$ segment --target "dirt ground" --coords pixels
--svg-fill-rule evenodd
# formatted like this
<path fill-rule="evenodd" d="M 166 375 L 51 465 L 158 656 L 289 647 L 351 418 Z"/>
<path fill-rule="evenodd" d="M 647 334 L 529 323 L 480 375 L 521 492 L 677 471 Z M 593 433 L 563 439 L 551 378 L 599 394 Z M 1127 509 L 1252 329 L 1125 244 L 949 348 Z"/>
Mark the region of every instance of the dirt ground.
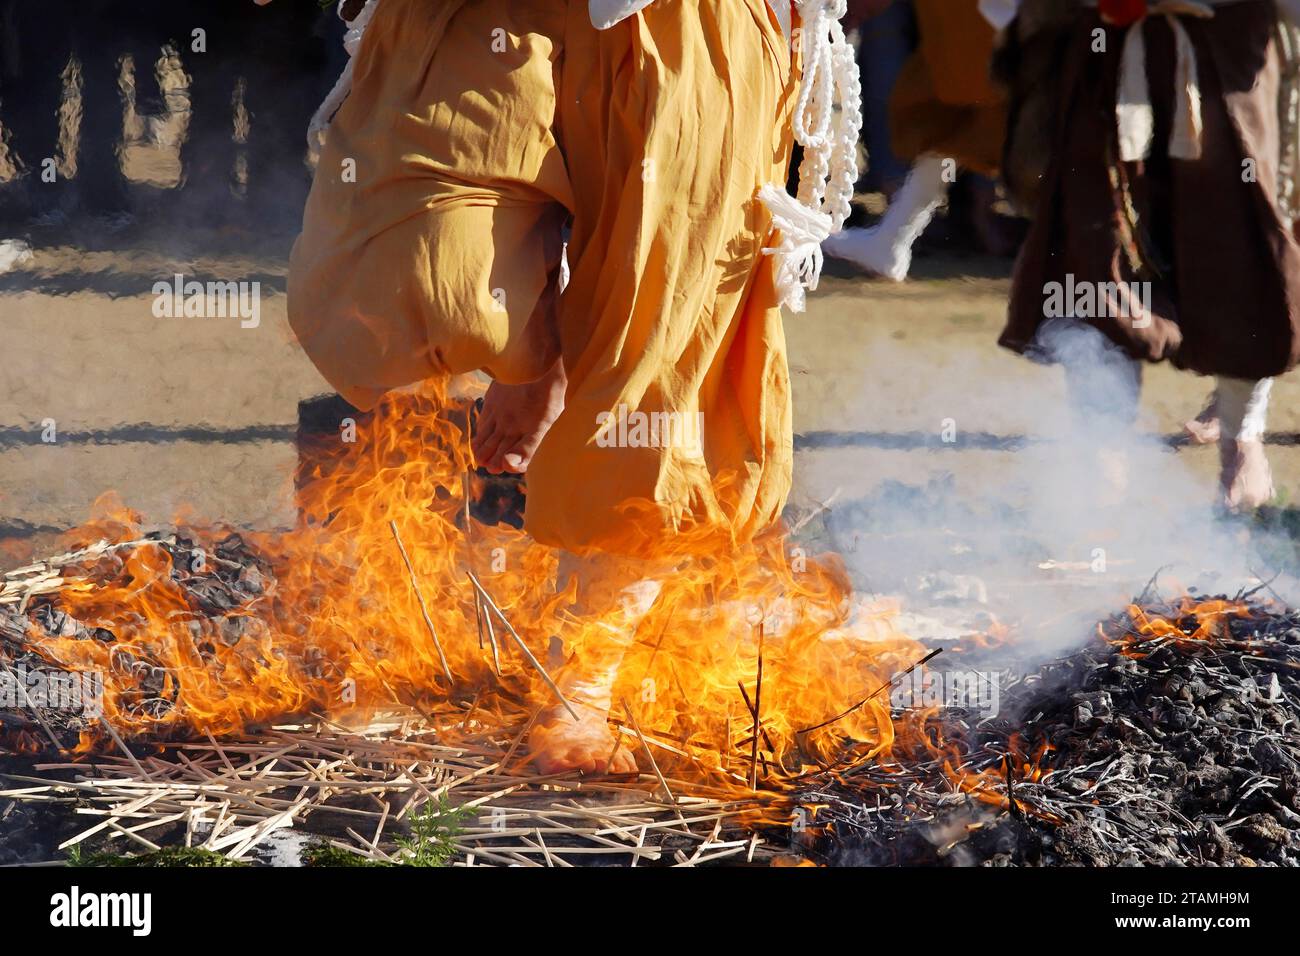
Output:
<path fill-rule="evenodd" d="M 181 508 L 214 521 L 261 528 L 284 526 L 293 520 L 292 481 L 297 402 L 325 390 L 322 381 L 295 344 L 286 323 L 284 288 L 289 237 L 270 237 L 233 243 L 239 254 L 186 254 L 183 236 L 164 239 L 36 246 L 33 258 L 0 275 L 0 310 L 4 340 L 0 387 L 0 537 L 15 539 L 11 550 L 83 521 L 97 496 L 112 489 L 151 519 L 166 521 Z M 798 434 L 794 505 L 805 508 L 838 492 L 840 501 L 871 497 L 885 482 L 922 486 L 940 477 L 960 494 L 1002 497 L 1014 508 L 1014 488 L 1003 489 L 1002 476 L 1029 439 L 1043 436 L 1035 411 L 1042 400 L 1059 400 L 1063 386 L 1059 370 L 1038 366 L 995 347 L 1008 287 L 1009 261 L 933 256 L 918 260 L 912 281 L 899 285 L 856 277 L 833 266 L 806 314 L 787 318 Z M 242 329 L 236 319 L 155 318 L 152 284 L 179 272 L 190 278 L 244 279 L 262 284 L 261 323 Z M 1211 383 L 1164 366 L 1147 370 L 1143 401 L 1152 430 L 1171 437 L 1203 405 Z M 1291 375 L 1274 392 L 1271 453 L 1278 486 L 1291 501 L 1300 489 L 1300 452 L 1292 437 L 1300 431 L 1300 383 Z M 1216 457 L 1213 448 L 1181 448 L 1176 452 L 1203 484 L 1206 503 L 1214 492 Z M 959 440 L 945 445 L 939 437 L 945 423 L 955 427 Z"/>

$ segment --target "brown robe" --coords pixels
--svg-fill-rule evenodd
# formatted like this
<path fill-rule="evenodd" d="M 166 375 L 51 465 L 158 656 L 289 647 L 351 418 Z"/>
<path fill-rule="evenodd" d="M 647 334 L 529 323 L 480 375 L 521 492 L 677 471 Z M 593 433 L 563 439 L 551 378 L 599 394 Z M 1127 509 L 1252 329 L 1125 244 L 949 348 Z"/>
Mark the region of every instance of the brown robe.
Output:
<path fill-rule="evenodd" d="M 1075 283 L 1150 282 L 1152 312 L 1149 323 L 1119 317 L 1086 319 L 1137 359 L 1164 360 L 1200 373 L 1255 379 L 1289 371 L 1300 355 L 1300 248 L 1278 214 L 1278 190 L 1280 57 L 1276 46 L 1277 12 L 1272 0 L 1248 0 L 1217 7 L 1214 19 L 1181 18 L 1197 52 L 1203 118 L 1202 157 L 1194 161 L 1169 159 L 1167 149 L 1174 105 L 1175 39 L 1163 15 L 1145 22 L 1148 82 L 1156 122 L 1152 154 L 1146 162 L 1118 163 L 1115 101 L 1124 30 L 1106 26 L 1106 53 L 1092 52 L 1093 30 L 1102 25 L 1096 10 L 1081 9 L 1065 46 L 1052 153 L 1032 227 L 1015 267 L 1009 317 L 1000 345 L 1036 356 L 1035 335 L 1045 316 L 1045 286 L 1072 274 Z M 1255 177 L 1244 176 L 1248 159 L 1253 161 Z"/>

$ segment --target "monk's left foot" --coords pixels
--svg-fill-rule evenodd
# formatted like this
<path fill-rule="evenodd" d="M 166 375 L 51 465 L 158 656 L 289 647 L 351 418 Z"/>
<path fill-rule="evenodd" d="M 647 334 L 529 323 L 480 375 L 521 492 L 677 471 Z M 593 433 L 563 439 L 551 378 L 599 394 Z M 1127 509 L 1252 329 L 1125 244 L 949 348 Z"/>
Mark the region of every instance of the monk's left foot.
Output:
<path fill-rule="evenodd" d="M 1193 443 L 1199 445 L 1210 445 L 1219 441 L 1221 435 L 1220 422 L 1216 416 L 1207 420 L 1198 417 L 1185 423 L 1184 428 Z"/>
<path fill-rule="evenodd" d="M 524 473 L 543 438 L 563 409 L 566 378 L 562 364 L 559 360 L 543 378 L 520 385 L 508 385 L 494 381 L 485 394 L 472 441 L 472 449 L 477 463 L 491 473 L 498 474 L 503 472 Z"/>
<path fill-rule="evenodd" d="M 528 744 L 533 765 L 544 775 L 576 771 L 592 774 L 606 772 L 614 774 L 639 772 L 634 756 L 622 743 L 616 740 L 608 725 L 607 712 L 600 708 L 577 701 L 570 701 L 578 716 L 576 720 L 563 705 L 551 708 L 538 721 L 530 735 Z"/>
<path fill-rule="evenodd" d="M 1219 441 L 1221 434 L 1220 420 L 1218 414 L 1217 401 L 1212 400 L 1198 416 L 1184 424 L 1184 429 L 1194 443 L 1200 445 L 1214 444 Z"/>
<path fill-rule="evenodd" d="M 1229 440 L 1220 442 L 1221 470 L 1221 503 L 1228 511 L 1236 513 L 1249 512 L 1271 501 L 1276 494 L 1269 465 L 1262 442 L 1257 440 L 1243 441 Z"/>

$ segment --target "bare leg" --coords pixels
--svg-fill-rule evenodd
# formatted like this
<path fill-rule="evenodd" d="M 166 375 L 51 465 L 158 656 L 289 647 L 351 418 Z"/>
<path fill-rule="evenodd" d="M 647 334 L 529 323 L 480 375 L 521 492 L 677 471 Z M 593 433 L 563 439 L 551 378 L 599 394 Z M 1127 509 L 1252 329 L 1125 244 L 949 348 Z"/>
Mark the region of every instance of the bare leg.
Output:
<path fill-rule="evenodd" d="M 1221 433 L 1218 408 L 1217 392 L 1212 394 L 1208 402 L 1201 412 L 1193 419 L 1184 424 L 1184 428 L 1194 443 L 1202 445 L 1218 443 Z"/>
<path fill-rule="evenodd" d="M 472 446 L 476 461 L 490 472 L 524 473 L 544 436 L 563 409 L 566 380 L 562 361 L 558 361 L 542 379 L 520 385 L 508 385 L 494 381 L 487 391 L 472 442 Z"/>
<path fill-rule="evenodd" d="M 632 773 L 638 768 L 632 751 L 610 731 L 607 723 L 614 687 L 627 647 L 631 644 L 637 623 L 646 614 L 658 593 L 659 585 L 649 575 L 651 568 L 644 563 L 601 555 L 583 558 L 565 554 L 561 556 L 561 584 L 576 575 L 578 590 L 577 616 L 589 621 L 589 631 L 555 679 L 577 715 L 577 720 L 562 704 L 549 708 L 540 716 L 528 741 L 534 764 L 543 774 L 579 770 L 589 773 Z"/>

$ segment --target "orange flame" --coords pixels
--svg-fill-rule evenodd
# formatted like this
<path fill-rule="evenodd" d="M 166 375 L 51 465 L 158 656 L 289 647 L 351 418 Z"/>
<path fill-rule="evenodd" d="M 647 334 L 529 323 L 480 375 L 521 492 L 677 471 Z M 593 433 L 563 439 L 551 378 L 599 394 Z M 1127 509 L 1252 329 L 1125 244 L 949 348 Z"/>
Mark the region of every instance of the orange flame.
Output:
<path fill-rule="evenodd" d="M 1116 636 L 1108 636 L 1103 627 L 1101 636 L 1111 643 L 1128 645 L 1123 653 L 1130 656 L 1143 656 L 1142 644 L 1152 640 L 1170 638 L 1181 641 L 1209 641 L 1229 638 L 1228 620 L 1232 618 L 1251 618 L 1252 612 L 1244 602 L 1221 599 L 1199 600 L 1190 596 L 1184 596 L 1170 613 L 1157 614 L 1136 605 L 1130 605 L 1127 612 L 1132 628 Z"/>
<path fill-rule="evenodd" d="M 607 635 L 602 619 L 572 614 L 573 592 L 556 588 L 556 554 L 510 528 L 474 525 L 467 535 L 465 490 L 472 467 L 465 430 L 450 414 L 441 384 L 388 396 L 350 445 L 341 441 L 301 479 L 302 524 L 287 533 L 245 533 L 241 538 L 265 563 L 262 575 L 235 562 L 189 563 L 184 547 L 140 547 L 105 556 L 88 573 L 97 586 L 62 591 L 54 601 L 88 628 L 106 628 L 115 639 L 43 638 L 37 649 L 58 667 L 104 674 L 104 716 L 120 732 L 136 734 L 229 734 L 294 715 L 374 710 L 396 701 L 464 721 L 468 700 L 478 721 L 517 722 L 553 700 L 541 674 L 516 648 L 502 640 L 495 656 L 484 638 L 469 572 L 473 572 L 540 662 L 557 637 L 570 653 Z M 853 705 L 923 655 L 925 649 L 894 629 L 891 606 L 857 607 L 838 561 L 791 560 L 785 535 L 774 530 L 745 545 L 721 540 L 709 529 L 686 529 L 667 546 L 675 571 L 664 577 L 659 598 L 638 626 L 613 697 L 628 700 L 660 757 L 677 771 L 739 785 L 752 773 L 769 786 L 850 753 L 856 761 L 888 754 L 896 741 L 888 694 L 880 694 L 827 727 L 800 733 Z M 90 522 L 71 534 L 71 545 L 138 539 L 145 531 L 140 517 L 105 495 Z M 223 614 L 195 606 L 194 592 L 209 584 L 243 596 Z M 211 556 L 231 529 L 186 526 L 181 532 Z M 759 695 L 759 615 L 765 620 L 757 749 L 752 703 Z M 392 529 L 404 544 L 426 608 L 421 606 Z"/>

